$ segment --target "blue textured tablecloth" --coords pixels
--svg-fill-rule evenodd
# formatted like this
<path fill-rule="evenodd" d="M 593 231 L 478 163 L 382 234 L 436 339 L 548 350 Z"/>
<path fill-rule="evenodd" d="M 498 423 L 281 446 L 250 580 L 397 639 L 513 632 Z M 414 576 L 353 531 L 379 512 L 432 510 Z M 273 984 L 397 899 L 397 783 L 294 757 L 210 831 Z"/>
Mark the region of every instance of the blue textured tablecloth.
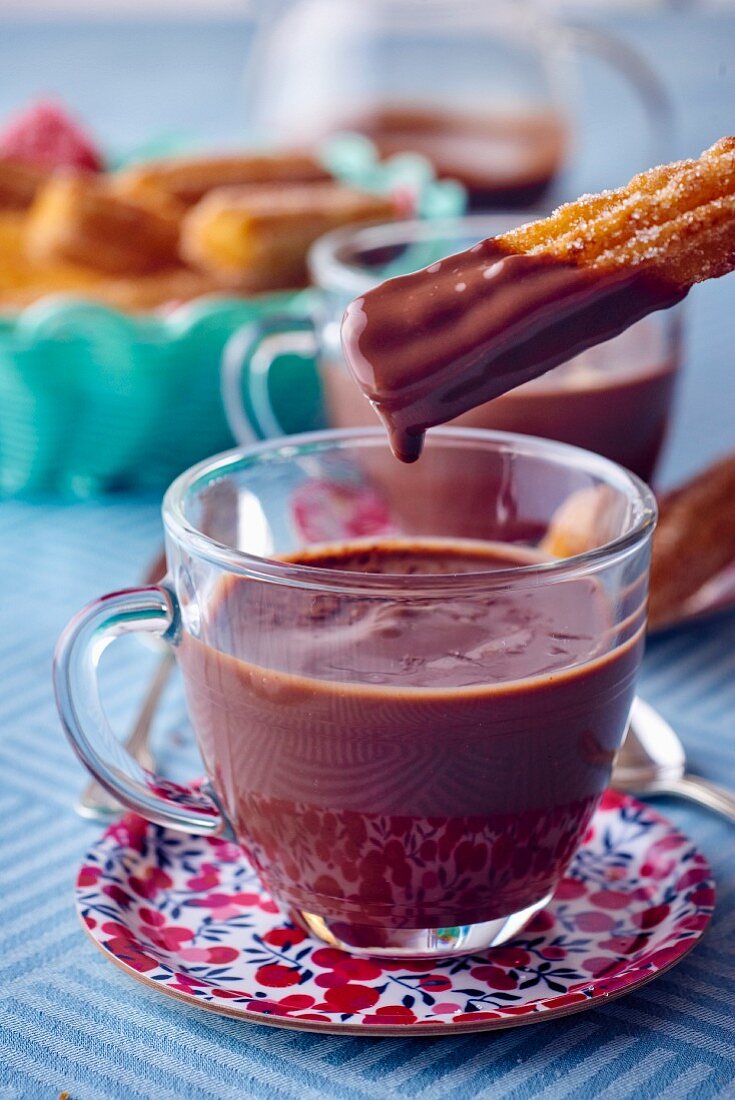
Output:
<path fill-rule="evenodd" d="M 690 958 L 636 994 L 573 1018 L 494 1034 L 431 1040 L 340 1038 L 266 1029 L 197 1012 L 146 991 L 114 968 L 86 942 L 72 909 L 72 886 L 77 864 L 99 829 L 77 819 L 71 806 L 84 778 L 63 738 L 52 702 L 49 671 L 53 641 L 71 612 L 98 593 L 135 582 L 161 536 L 157 501 L 112 500 L 83 504 L 0 502 L 0 1100 L 55 1097 L 66 1088 L 75 1100 L 123 1100 L 272 1097 L 349 1100 L 378 1096 L 438 1100 L 596 1097 L 612 1100 L 735 1096 L 735 916 L 735 831 L 706 812 L 667 800 L 661 807 L 696 840 L 713 864 L 719 888 L 714 926 Z M 123 146 L 155 128 L 197 129 L 205 136 L 211 119 L 217 136 L 234 133 L 244 31 L 232 26 L 64 30 L 0 25 L 0 115 L 30 91 L 59 88 L 102 126 L 106 118 Z M 651 643 L 646 659 L 641 692 L 676 725 L 697 770 L 735 788 L 735 615 Z M 735 18 L 673 16 L 622 21 L 619 26 L 658 65 L 672 89 L 680 116 L 679 152 L 695 152 L 733 126 L 735 98 Z M 691 295 L 688 368 L 663 476 L 670 482 L 735 443 L 735 284 L 732 277 Z M 103 691 L 114 724 L 123 730 L 144 687 L 151 656 L 134 643 L 120 642 L 106 658 Z M 192 774 L 197 766 L 178 687 L 172 684 L 157 729 L 158 757 L 172 774 Z"/>

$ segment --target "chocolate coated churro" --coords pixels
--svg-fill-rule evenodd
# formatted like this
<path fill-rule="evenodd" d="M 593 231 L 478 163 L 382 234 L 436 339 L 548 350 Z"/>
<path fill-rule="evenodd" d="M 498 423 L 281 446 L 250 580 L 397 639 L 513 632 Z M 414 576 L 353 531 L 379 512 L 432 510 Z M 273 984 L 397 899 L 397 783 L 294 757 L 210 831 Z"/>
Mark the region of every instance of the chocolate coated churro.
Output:
<path fill-rule="evenodd" d="M 543 219 L 439 261 L 418 272 L 386 282 L 349 305 L 342 328 L 345 353 L 357 381 L 386 423 L 396 456 L 411 462 L 419 456 L 425 430 L 526 382 L 593 345 L 613 337 L 651 311 L 667 307 L 684 297 L 693 283 L 725 274 L 735 266 L 735 138 L 724 138 L 697 159 L 659 167 L 635 177 L 626 187 L 577 200 Z"/>

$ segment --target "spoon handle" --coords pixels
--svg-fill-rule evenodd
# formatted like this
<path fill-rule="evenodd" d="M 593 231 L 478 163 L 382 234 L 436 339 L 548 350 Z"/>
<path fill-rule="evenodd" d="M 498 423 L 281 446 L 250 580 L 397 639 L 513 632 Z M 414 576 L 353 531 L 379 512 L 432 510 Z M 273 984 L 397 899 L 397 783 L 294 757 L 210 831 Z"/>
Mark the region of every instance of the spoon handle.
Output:
<path fill-rule="evenodd" d="M 698 776 L 687 774 L 678 779 L 665 781 L 658 788 L 661 793 L 672 793 L 688 799 L 702 805 L 723 816 L 735 825 L 735 794 L 726 790 L 718 785 Z"/>

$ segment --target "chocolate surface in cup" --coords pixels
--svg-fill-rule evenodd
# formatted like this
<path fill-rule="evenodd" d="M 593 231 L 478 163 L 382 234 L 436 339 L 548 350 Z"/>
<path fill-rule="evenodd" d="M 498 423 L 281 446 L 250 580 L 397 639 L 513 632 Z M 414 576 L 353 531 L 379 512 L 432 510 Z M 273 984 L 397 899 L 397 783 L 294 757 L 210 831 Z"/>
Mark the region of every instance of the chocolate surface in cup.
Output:
<path fill-rule="evenodd" d="M 208 772 L 248 856 L 283 908 L 320 914 L 348 924 L 416 928 L 485 921 L 532 905 L 550 893 L 579 843 L 605 785 L 627 719 L 642 642 L 640 598 L 624 627 L 614 628 L 612 610 L 594 578 L 576 577 L 558 585 L 498 588 L 491 585 L 492 571 L 537 560 L 527 550 L 473 541 L 396 538 L 311 549 L 287 559 L 330 570 L 387 575 L 392 593 L 265 585 L 252 578 L 227 577 L 202 612 L 200 637 L 184 633 L 179 653 L 189 705 Z M 444 597 L 417 593 L 410 577 L 427 573 L 446 580 Z M 488 571 L 488 588 L 462 587 L 463 574 Z"/>
<path fill-rule="evenodd" d="M 502 244 L 492 238 L 412 274 L 386 281 L 349 304 L 341 331 L 345 354 L 355 378 L 386 424 L 395 455 L 408 463 L 419 457 L 426 428 L 449 420 L 538 377 L 586 349 L 615 336 L 652 311 L 667 307 L 684 298 L 685 292 L 642 271 L 597 271 L 543 256 L 511 254 Z"/>

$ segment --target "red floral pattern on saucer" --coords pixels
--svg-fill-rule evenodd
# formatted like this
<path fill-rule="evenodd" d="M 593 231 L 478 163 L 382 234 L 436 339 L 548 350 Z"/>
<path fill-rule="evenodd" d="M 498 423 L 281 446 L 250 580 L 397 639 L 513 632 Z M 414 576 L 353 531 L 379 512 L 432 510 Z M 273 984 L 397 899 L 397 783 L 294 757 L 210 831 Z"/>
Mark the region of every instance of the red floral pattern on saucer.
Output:
<path fill-rule="evenodd" d="M 704 933 L 714 906 L 714 887 L 709 866 L 692 842 L 656 812 L 631 798 L 607 792 L 582 845 L 547 909 L 539 911 L 516 939 L 481 956 L 415 962 L 366 959 L 320 944 L 289 923 L 264 891 L 236 845 L 226 841 L 185 835 L 156 826 L 131 813 L 108 829 L 89 852 L 77 878 L 76 897 L 78 912 L 92 940 L 122 966 L 166 993 L 202 1007 L 259 1022 L 317 1030 L 412 1034 L 482 1030 L 541 1020 L 591 1007 L 648 981 L 684 956 Z"/>

